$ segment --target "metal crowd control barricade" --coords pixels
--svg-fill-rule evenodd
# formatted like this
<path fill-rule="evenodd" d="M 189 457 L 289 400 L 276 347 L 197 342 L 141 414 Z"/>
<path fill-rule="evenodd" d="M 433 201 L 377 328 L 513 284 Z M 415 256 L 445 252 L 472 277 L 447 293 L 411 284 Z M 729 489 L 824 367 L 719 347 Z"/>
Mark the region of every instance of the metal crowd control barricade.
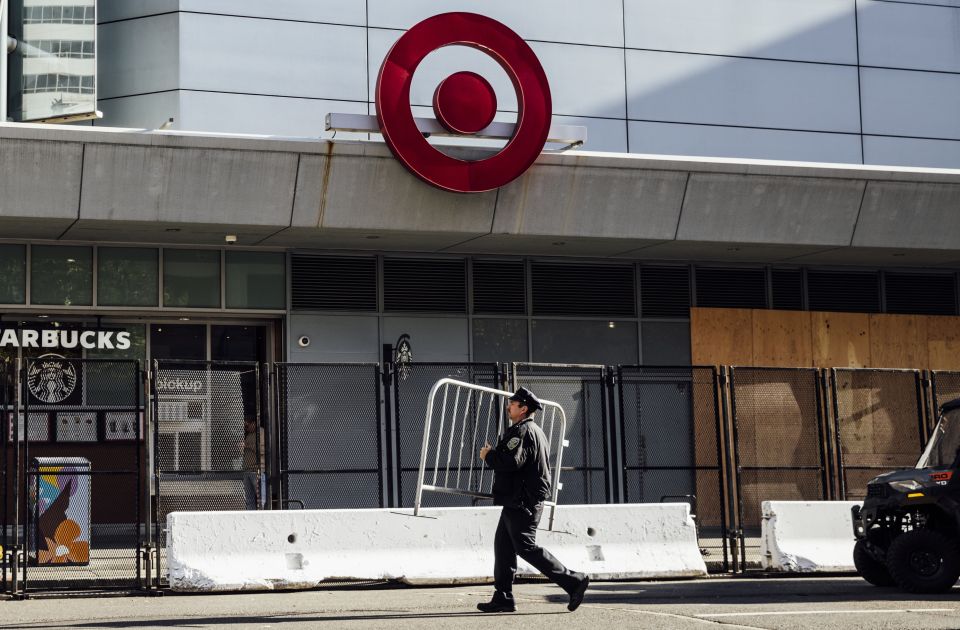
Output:
<path fill-rule="evenodd" d="M 514 393 L 446 378 L 436 382 L 431 389 L 428 400 L 414 508 L 414 514 L 419 515 L 424 490 L 468 496 L 477 499 L 492 499 L 493 471 L 480 462 L 478 452 L 485 443 L 494 444 L 502 426 L 502 399 L 507 399 Z M 550 450 L 551 487 L 549 500 L 544 502 L 551 508 L 549 526 L 552 530 L 558 493 L 562 486 L 559 481 L 566 433 L 566 416 L 562 407 L 553 401 L 540 400 L 544 408 L 534 418 L 547 437 Z M 433 465 L 431 483 L 426 483 L 427 463 L 432 458 Z M 435 440 L 431 440 L 431 431 L 435 414 L 439 417 Z M 442 398 L 437 399 L 442 389 Z"/>

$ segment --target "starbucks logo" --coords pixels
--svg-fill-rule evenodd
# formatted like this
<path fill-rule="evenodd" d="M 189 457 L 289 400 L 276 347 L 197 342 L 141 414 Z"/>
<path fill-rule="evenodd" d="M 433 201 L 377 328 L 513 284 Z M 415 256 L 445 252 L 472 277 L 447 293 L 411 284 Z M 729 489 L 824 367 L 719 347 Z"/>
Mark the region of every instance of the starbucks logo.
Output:
<path fill-rule="evenodd" d="M 48 404 L 58 404 L 65 400 L 74 392 L 77 382 L 77 373 L 75 367 L 58 354 L 48 354 L 40 357 L 30 365 L 27 376 L 27 385 L 30 391 L 38 400 Z"/>

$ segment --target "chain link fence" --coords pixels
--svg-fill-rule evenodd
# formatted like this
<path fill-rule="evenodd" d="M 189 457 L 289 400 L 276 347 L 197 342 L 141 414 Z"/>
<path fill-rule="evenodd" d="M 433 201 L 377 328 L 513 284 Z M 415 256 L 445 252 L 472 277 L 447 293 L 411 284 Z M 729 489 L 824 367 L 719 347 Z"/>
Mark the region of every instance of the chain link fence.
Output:
<path fill-rule="evenodd" d="M 708 559 L 718 559 L 723 570 L 728 568 L 726 514 L 727 494 L 722 473 L 721 424 L 717 369 L 712 367 L 665 367 L 619 366 L 617 373 L 624 497 L 626 503 L 652 503 L 668 501 L 689 501 L 696 518 L 701 545 Z"/>
<path fill-rule="evenodd" d="M 341 508 L 346 509 L 386 507 L 383 493 L 385 472 L 382 455 L 379 368 L 376 364 L 278 364 L 274 366 L 277 402 L 276 408 L 279 427 L 281 497 L 284 505 L 294 504 L 307 509 Z"/>
<path fill-rule="evenodd" d="M 956 371 L 932 371 L 930 377 L 933 403 L 934 407 L 929 415 L 929 423 L 928 425 L 931 430 L 938 420 L 940 407 L 945 403 L 955 399 L 960 398 L 960 372 Z"/>
<path fill-rule="evenodd" d="M 569 445 L 564 451 L 560 480 L 559 504 L 582 504 L 616 502 L 616 494 L 612 487 L 609 462 L 612 456 L 607 434 L 612 403 L 605 366 L 515 363 L 512 367 L 513 388 L 526 387 L 539 397 L 558 403 L 566 412 L 567 424 L 566 435 Z"/>
<path fill-rule="evenodd" d="M 85 589 L 136 589 L 142 587 L 141 556 L 144 517 L 142 464 L 144 459 L 143 438 L 142 376 L 139 361 L 62 358 L 56 354 L 24 359 L 21 377 L 23 392 L 22 413 L 15 414 L 14 447 L 20 451 L 25 470 L 21 518 L 25 550 L 20 592 Z"/>
<path fill-rule="evenodd" d="M 448 378 L 492 388 L 502 389 L 502 382 L 499 366 L 494 363 L 412 363 L 401 366 L 392 372 L 391 384 L 393 389 L 396 463 L 396 469 L 399 473 L 398 480 L 399 507 L 414 507 L 427 406 L 430 390 L 439 379 Z M 468 506 L 474 503 L 470 497 L 461 495 L 430 493 L 424 497 L 423 507 L 443 507 Z M 469 463 L 461 461 L 459 466 L 449 470 L 454 473 L 468 474 Z M 474 418 L 479 410 L 475 399 L 472 408 L 459 410 Z M 437 453 L 432 449 L 426 460 L 431 462 Z M 439 413 L 438 407 L 443 400 L 436 400 L 434 412 Z M 479 457 L 479 444 L 475 449 L 474 457 Z"/>
<path fill-rule="evenodd" d="M 733 416 L 733 437 L 739 524 L 745 536 L 759 536 L 761 522 L 761 502 L 765 500 L 826 500 L 828 496 L 827 446 L 825 438 L 819 371 L 815 369 L 738 367 L 730 369 L 731 405 Z"/>
<path fill-rule="evenodd" d="M 865 497 L 867 482 L 876 475 L 893 470 L 913 467 L 922 451 L 925 442 L 923 393 L 921 372 L 914 370 L 847 369 L 832 369 L 831 374 L 839 470 L 840 498 L 856 501 Z"/>
<path fill-rule="evenodd" d="M 166 515 L 174 511 L 253 510 L 263 507 L 264 493 L 263 477 L 265 437 L 260 414 L 259 363 L 249 362 L 155 361 L 152 383 L 154 402 L 154 452 L 157 543 L 161 549 L 166 547 Z"/>

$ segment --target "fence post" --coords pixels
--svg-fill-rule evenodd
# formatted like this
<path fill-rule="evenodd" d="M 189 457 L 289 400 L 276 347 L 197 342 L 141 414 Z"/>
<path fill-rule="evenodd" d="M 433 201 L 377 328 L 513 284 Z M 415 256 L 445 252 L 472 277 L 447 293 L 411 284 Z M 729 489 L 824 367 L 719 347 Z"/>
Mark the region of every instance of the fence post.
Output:
<path fill-rule="evenodd" d="M 386 507 L 396 507 L 399 502 L 397 490 L 399 474 L 394 465 L 394 438 L 395 406 L 394 391 L 393 346 L 389 344 L 382 344 L 382 361 L 380 365 L 380 372 L 382 387 L 383 428 L 384 442 L 384 458 L 386 473 Z"/>

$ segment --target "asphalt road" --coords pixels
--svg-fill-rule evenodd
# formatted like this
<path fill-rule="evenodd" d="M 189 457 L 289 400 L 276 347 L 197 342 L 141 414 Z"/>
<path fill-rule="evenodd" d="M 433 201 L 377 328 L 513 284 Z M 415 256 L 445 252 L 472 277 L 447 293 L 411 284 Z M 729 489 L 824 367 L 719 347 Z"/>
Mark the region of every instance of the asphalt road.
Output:
<path fill-rule="evenodd" d="M 0 602 L 0 628 L 51 629 L 185 628 L 222 630 L 336 628 L 408 630 L 494 628 L 588 630 L 647 628 L 667 629 L 752 628 L 775 629 L 828 628 L 835 630 L 870 628 L 911 629 L 960 628 L 960 586 L 948 595 L 919 597 L 870 586 L 856 577 L 835 578 L 717 578 L 680 582 L 613 582 L 592 584 L 582 607 L 574 613 L 566 612 L 566 596 L 548 583 L 517 584 L 518 613 L 485 616 L 474 609 L 475 603 L 489 597 L 491 590 L 487 585 L 438 588 L 381 587 L 375 588 L 341 588 L 291 593 L 250 593 L 246 594 L 56 599 L 45 598 Z"/>

